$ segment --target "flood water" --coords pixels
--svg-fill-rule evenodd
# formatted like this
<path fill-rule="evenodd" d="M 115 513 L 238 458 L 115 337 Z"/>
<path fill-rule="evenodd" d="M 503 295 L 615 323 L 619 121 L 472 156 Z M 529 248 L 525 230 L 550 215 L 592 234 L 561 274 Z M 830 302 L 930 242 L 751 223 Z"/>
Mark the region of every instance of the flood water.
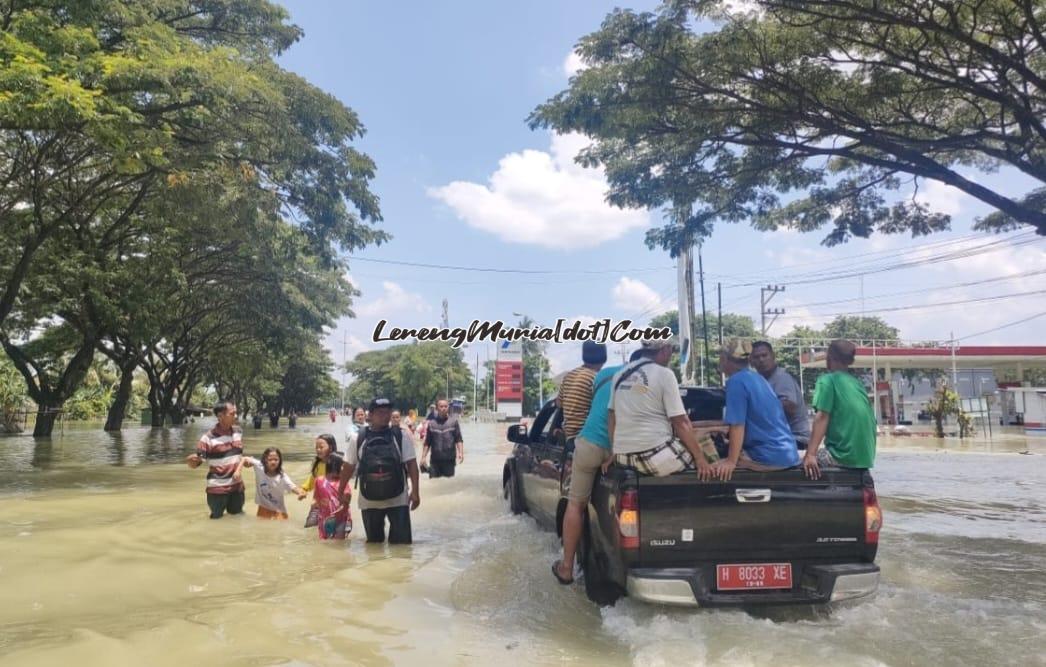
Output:
<path fill-rule="evenodd" d="M 1046 440 L 998 440 L 992 445 L 939 448 L 936 440 L 907 439 L 882 446 L 875 475 L 886 518 L 878 558 L 884 580 L 876 597 L 825 610 L 785 608 L 754 615 L 743 611 L 671 609 L 624 600 L 603 610 L 587 602 L 582 587 L 560 587 L 548 571 L 559 543 L 528 518 L 509 515 L 500 493 L 500 467 L 509 449 L 503 424 L 465 424 L 466 460 L 453 480 L 422 481 L 422 505 L 413 517 L 415 545 L 407 547 L 367 546 L 357 533 L 344 543 L 320 543 L 314 529 L 302 529 L 308 503 L 288 498 L 291 522 L 263 522 L 253 518 L 253 470 L 245 470 L 248 515 L 207 520 L 203 469 L 189 470 L 182 462 L 204 425 L 167 430 L 129 429 L 119 436 L 69 428 L 49 442 L 23 437 L 0 438 L 0 664 L 9 665 L 385 665 L 702 665 L 1046 665 Z M 314 419 L 296 429 L 245 431 L 248 454 L 275 444 L 285 453 L 285 469 L 301 484 L 311 463 L 313 437 L 326 425 Z"/>

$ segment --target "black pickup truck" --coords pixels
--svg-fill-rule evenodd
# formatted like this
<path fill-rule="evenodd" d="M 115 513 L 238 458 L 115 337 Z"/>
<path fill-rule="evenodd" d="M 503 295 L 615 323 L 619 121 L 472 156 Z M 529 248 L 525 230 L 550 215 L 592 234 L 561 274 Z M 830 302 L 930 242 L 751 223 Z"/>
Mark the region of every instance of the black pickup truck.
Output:
<path fill-rule="evenodd" d="M 879 568 L 874 562 L 882 518 L 871 475 L 866 471 L 823 468 L 820 480 L 808 480 L 801 468 L 768 473 L 737 470 L 730 481 L 700 481 L 694 472 L 661 477 L 639 476 L 634 470 L 611 466 L 607 474 L 597 477 L 579 551 L 588 597 L 599 604 L 611 604 L 624 594 L 653 603 L 710 606 L 828 603 L 870 595 L 878 588 Z M 557 431 L 562 417 L 553 400 L 548 402 L 530 425 L 510 426 L 507 439 L 515 445 L 503 468 L 503 491 L 513 513 L 527 512 L 543 526 L 560 534 L 573 453 Z M 682 388 L 683 399 L 692 420 L 722 419 L 723 398 L 720 389 Z"/>

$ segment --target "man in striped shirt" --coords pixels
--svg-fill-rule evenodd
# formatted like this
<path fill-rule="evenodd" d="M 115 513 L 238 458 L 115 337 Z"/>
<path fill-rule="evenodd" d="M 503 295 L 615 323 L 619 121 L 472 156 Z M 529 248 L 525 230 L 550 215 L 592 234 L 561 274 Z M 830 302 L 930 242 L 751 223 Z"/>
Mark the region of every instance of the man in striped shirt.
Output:
<path fill-rule="evenodd" d="M 220 519 L 227 510 L 229 514 L 242 514 L 245 500 L 244 486 L 241 475 L 243 464 L 242 431 L 236 426 L 237 408 L 233 403 L 225 401 L 217 404 L 213 409 L 218 421 L 215 427 L 203 434 L 198 442 L 196 452 L 188 456 L 186 460 L 190 468 L 196 468 L 206 461 L 208 465 L 206 492 L 211 519 Z"/>
<path fill-rule="evenodd" d="M 593 380 L 606 361 L 607 357 L 606 346 L 592 341 L 584 341 L 582 351 L 583 365 L 569 372 L 562 381 L 557 399 L 558 404 L 563 414 L 562 430 L 567 441 L 571 440 L 580 432 L 590 411 L 593 394 Z"/>

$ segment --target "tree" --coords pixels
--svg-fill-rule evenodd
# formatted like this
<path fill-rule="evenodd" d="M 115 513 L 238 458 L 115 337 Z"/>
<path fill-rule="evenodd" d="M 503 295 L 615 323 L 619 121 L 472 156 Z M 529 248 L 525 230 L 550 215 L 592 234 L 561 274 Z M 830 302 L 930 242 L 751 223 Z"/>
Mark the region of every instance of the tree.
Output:
<path fill-rule="evenodd" d="M 705 363 L 706 377 L 701 384 L 708 385 L 719 385 L 718 363 L 719 345 L 718 341 L 719 327 L 719 317 L 710 315 L 708 324 L 709 332 L 709 346 Z M 723 336 L 724 340 L 735 337 L 753 340 L 757 335 L 753 321 L 750 317 L 733 313 L 723 313 L 722 318 Z M 671 310 L 661 314 L 651 319 L 649 327 L 669 327 L 674 334 L 679 334 L 678 310 Z M 676 374 L 678 380 L 682 378 L 678 352 L 672 356 L 669 366 Z M 695 354 L 699 354 L 703 346 L 703 336 L 698 336 L 691 340 Z M 703 332 L 704 323 L 701 316 L 697 314 L 693 327 L 695 332 Z"/>
<path fill-rule="evenodd" d="M 20 421 L 28 397 L 24 380 L 5 355 L 0 354 L 0 429 L 8 433 L 13 433 L 21 430 Z"/>
<path fill-rule="evenodd" d="M 959 396 L 955 391 L 942 382 L 938 387 L 933 397 L 927 402 L 926 411 L 934 420 L 936 437 L 944 438 L 943 421 L 950 415 L 960 416 L 962 412 L 959 406 Z"/>
<path fill-rule="evenodd" d="M 537 108 L 528 119 L 531 126 L 586 134 L 596 141 L 577 158 L 582 164 L 604 166 L 609 185 L 608 201 L 619 206 L 670 209 L 668 225 L 648 232 L 647 244 L 673 250 L 684 240 L 709 236 L 716 222 L 749 222 L 760 230 L 788 227 L 808 231 L 830 227 L 823 243 L 832 245 L 877 232 L 921 235 L 948 228 L 951 217 L 905 195 L 931 179 L 949 185 L 997 210 L 979 221 L 980 229 L 1003 230 L 1026 224 L 1046 235 L 1046 26 L 1046 6 L 1037 0 L 976 0 L 883 2 L 879 0 L 753 0 L 754 12 L 734 12 L 727 0 L 668 0 L 657 14 L 615 10 L 598 30 L 582 39 L 576 49 L 588 66 L 573 77 L 568 88 Z M 988 172 L 1001 168 L 1015 169 L 1038 183 L 1019 196 L 963 173 L 970 170 Z"/>
<path fill-rule="evenodd" d="M 346 371 L 355 377 L 348 391 L 348 399 L 352 404 L 365 405 L 372 399 L 381 396 L 389 398 L 398 409 L 404 411 L 414 408 L 422 411 L 439 398 L 450 398 L 447 394 L 448 382 L 453 393 L 455 387 L 459 389 L 472 386 L 473 376 L 460 351 L 443 342 L 435 341 L 422 343 L 398 345 L 384 349 L 360 353 L 346 365 Z"/>
<path fill-rule="evenodd" d="M 153 414 L 161 419 L 176 401 L 187 401 L 200 377 L 199 369 L 172 370 L 171 360 L 200 365 L 199 355 L 162 357 L 168 329 L 154 327 L 148 341 L 127 320 L 152 315 L 171 307 L 161 299 L 139 298 L 130 310 L 123 290 L 115 289 L 121 263 L 158 251 L 154 244 L 163 231 L 195 217 L 171 206 L 186 189 L 197 195 L 196 210 L 219 210 L 231 199 L 253 218 L 276 224 L 282 212 L 295 221 L 276 236 L 296 236 L 272 246 L 272 253 L 337 273 L 344 267 L 337 254 L 384 241 L 388 236 L 364 223 L 380 220 L 377 198 L 367 189 L 375 165 L 351 144 L 363 132 L 357 116 L 338 101 L 276 65 L 272 58 L 301 36 L 281 8 L 265 1 L 200 3 L 193 0 L 155 0 L 130 6 L 118 0 L 80 3 L 31 2 L 9 7 L 0 28 L 0 208 L 0 273 L 6 280 L 0 299 L 0 341 L 24 378 L 40 408 L 35 434 L 47 435 L 59 409 L 84 379 L 93 348 L 100 347 L 128 374 L 136 363 L 151 366 Z M 314 293 L 298 293 L 293 280 L 283 280 L 287 300 L 308 315 Z M 107 427 L 114 428 L 129 387 L 121 382 Z M 174 248 L 182 257 L 199 244 L 192 240 Z M 56 263 L 66 275 L 55 291 Z M 56 327 L 60 330 L 45 339 L 38 331 Z M 204 343 L 193 331 L 197 348 Z"/>

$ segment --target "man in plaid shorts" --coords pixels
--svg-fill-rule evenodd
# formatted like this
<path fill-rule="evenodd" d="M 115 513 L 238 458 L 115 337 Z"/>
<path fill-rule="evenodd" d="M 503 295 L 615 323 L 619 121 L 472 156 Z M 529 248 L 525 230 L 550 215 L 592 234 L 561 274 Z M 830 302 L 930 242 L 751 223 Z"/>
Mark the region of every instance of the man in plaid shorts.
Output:
<path fill-rule="evenodd" d="M 625 366 L 612 380 L 608 408 L 608 429 L 616 464 L 633 468 L 643 475 L 663 476 L 686 470 L 696 470 L 701 480 L 712 479 L 712 467 L 706 460 L 699 439 L 692 426 L 682 401 L 678 382 L 674 374 L 667 366 L 676 347 L 675 337 L 667 340 L 649 340 L 643 342 L 639 358 Z"/>

